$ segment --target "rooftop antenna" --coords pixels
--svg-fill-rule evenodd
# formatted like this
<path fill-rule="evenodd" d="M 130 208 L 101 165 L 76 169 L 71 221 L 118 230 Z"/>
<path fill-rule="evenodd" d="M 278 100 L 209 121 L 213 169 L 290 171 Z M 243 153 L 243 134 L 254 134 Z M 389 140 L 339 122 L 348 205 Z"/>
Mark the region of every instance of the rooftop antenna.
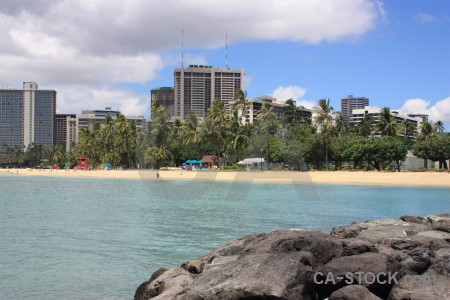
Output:
<path fill-rule="evenodd" d="M 228 70 L 228 36 L 226 31 L 226 67 Z"/>
<path fill-rule="evenodd" d="M 183 70 L 184 66 L 184 30 L 182 28 L 182 43 L 181 47 L 182 45 L 181 61 L 181 67 Z"/>

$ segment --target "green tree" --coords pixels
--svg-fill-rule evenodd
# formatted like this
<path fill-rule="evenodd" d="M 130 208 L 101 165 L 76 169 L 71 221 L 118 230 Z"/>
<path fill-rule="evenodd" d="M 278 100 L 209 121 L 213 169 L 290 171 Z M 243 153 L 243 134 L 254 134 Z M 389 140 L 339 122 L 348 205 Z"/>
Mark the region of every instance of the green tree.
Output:
<path fill-rule="evenodd" d="M 407 148 L 405 143 L 401 138 L 388 136 L 383 136 L 381 137 L 361 138 L 356 138 L 349 143 L 343 155 L 359 165 L 362 161 L 366 161 L 377 170 L 383 170 L 387 164 L 388 167 L 394 163 L 398 163 L 406 158 Z"/>
<path fill-rule="evenodd" d="M 446 160 L 450 159 L 450 137 L 445 137 L 437 135 L 429 135 L 418 140 L 414 146 L 413 151 L 414 155 L 425 160 L 429 159 L 433 161 L 439 161 L 439 168 L 443 168 L 448 169 L 448 166 Z"/>
<path fill-rule="evenodd" d="M 391 115 L 390 108 L 386 107 L 383 107 L 378 117 L 378 120 L 375 126 L 375 132 L 379 132 L 383 136 L 396 136 L 397 134 L 397 123 L 394 117 Z"/>
<path fill-rule="evenodd" d="M 348 131 L 348 126 L 345 115 L 343 113 L 339 112 L 335 113 L 336 118 L 335 119 L 335 124 L 332 130 L 335 136 L 341 136 L 347 133 Z"/>
<path fill-rule="evenodd" d="M 150 131 L 151 135 L 154 139 L 154 142 L 152 144 L 153 149 L 149 152 L 148 156 L 153 158 L 156 162 L 157 168 L 159 168 L 161 164 L 165 163 L 169 159 L 170 155 L 168 147 L 169 124 L 168 122 L 169 118 L 169 114 L 167 110 L 157 101 L 152 105 L 152 123 Z"/>
<path fill-rule="evenodd" d="M 318 106 L 313 107 L 312 111 L 313 113 L 313 124 L 320 128 L 321 132 L 322 132 L 325 139 L 325 152 L 326 168 L 328 171 L 329 164 L 328 160 L 329 154 L 328 155 L 329 139 L 329 131 L 332 125 L 332 120 L 333 108 L 330 104 L 330 100 L 322 99 L 318 101 Z"/>
<path fill-rule="evenodd" d="M 439 120 L 440 121 L 438 121 L 434 124 L 435 130 L 437 133 L 442 134 L 444 133 L 445 129 L 444 124 L 443 122 Z"/>
<path fill-rule="evenodd" d="M 221 99 L 214 100 L 210 109 L 208 116 L 214 124 L 217 135 L 217 140 L 215 141 L 219 150 L 218 152 L 219 162 L 219 168 L 221 163 L 221 157 L 224 161 L 226 158 L 226 150 L 228 142 L 228 134 L 227 127 L 230 116 L 227 109 L 226 110 L 225 104 Z"/>
<path fill-rule="evenodd" d="M 234 97 L 233 112 L 233 114 L 236 114 L 236 117 L 241 125 L 245 125 L 246 123 L 246 118 L 249 108 L 249 103 L 247 99 L 247 96 L 245 92 L 241 90 L 240 90 L 238 91 L 237 91 Z"/>

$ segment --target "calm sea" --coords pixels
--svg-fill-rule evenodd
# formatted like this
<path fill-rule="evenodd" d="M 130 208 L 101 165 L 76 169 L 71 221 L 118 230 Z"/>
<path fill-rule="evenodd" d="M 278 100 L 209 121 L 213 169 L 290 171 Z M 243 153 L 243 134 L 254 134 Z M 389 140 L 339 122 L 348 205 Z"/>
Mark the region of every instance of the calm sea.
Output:
<path fill-rule="evenodd" d="M 204 254 L 237 237 L 253 233 L 293 228 L 315 228 L 328 232 L 333 226 L 347 225 L 356 220 L 371 220 L 381 218 L 397 218 L 403 215 L 424 215 L 450 212 L 450 188 L 290 184 L 245 183 L 211 181 L 98 179 L 9 176 L 0 174 L 0 299 L 132 299 L 137 286 L 148 278 L 158 267 L 177 267 L 184 261 Z"/>

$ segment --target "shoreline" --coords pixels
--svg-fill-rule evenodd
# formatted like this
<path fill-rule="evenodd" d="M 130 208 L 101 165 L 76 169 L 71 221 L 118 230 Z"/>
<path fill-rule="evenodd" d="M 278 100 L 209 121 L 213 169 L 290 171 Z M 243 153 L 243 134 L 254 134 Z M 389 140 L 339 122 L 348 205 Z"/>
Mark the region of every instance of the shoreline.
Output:
<path fill-rule="evenodd" d="M 172 171 L 160 170 L 160 179 L 166 179 L 170 180 L 177 179 L 188 179 L 230 181 L 278 183 L 299 183 L 351 185 L 365 185 L 406 186 L 450 187 L 450 173 L 446 172 L 388 172 L 366 171 L 317 171 L 307 172 L 285 171 L 197 171 Z M 0 172 L 12 176 L 41 176 L 64 177 L 99 178 L 140 179 L 156 179 L 156 170 L 109 170 L 75 171 L 40 169 L 0 169 Z"/>

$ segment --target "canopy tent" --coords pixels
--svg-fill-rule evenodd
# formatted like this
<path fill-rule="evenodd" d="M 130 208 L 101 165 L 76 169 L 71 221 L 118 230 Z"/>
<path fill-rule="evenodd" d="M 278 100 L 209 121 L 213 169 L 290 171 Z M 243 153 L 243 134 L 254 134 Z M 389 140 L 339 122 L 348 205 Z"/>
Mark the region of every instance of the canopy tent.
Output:
<path fill-rule="evenodd" d="M 240 165 L 247 165 L 260 164 L 265 162 L 264 158 L 246 158 L 243 160 L 238 162 L 237 164 Z"/>

